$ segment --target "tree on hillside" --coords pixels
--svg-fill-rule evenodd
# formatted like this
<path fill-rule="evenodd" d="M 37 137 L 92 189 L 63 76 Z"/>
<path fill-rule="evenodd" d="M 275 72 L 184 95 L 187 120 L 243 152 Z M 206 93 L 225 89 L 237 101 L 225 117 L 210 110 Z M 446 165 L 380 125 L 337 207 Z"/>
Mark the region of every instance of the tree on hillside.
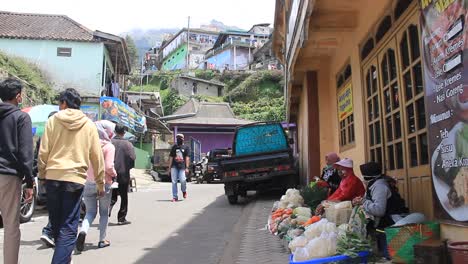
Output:
<path fill-rule="evenodd" d="M 133 39 L 130 35 L 126 35 L 125 39 L 127 46 L 130 62 L 131 65 L 133 69 L 136 69 L 138 66 L 139 65 L 138 60 L 138 51 L 136 47 L 135 43 Z"/>

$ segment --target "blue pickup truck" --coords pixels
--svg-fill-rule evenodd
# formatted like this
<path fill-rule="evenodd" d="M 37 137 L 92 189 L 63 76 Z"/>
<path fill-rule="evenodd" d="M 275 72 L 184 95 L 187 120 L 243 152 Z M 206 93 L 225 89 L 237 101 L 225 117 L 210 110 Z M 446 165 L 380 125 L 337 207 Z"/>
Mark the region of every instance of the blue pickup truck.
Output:
<path fill-rule="evenodd" d="M 225 187 L 225 193 L 230 204 L 236 204 L 239 196 L 246 196 L 248 190 L 257 190 L 285 189 L 298 186 L 298 175 L 290 143 L 291 143 L 280 123 L 256 123 L 239 127 L 236 130 L 232 148 L 232 156 L 219 160 L 219 167 L 223 174 L 223 179 Z"/>

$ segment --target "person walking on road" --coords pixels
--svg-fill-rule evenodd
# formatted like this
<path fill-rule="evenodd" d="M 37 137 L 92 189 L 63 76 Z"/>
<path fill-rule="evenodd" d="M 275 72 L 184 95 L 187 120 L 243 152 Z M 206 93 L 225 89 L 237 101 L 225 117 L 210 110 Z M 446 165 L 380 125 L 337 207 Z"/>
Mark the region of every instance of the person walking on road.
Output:
<path fill-rule="evenodd" d="M 0 99 L 4 102 L 0 104 L 0 211 L 3 221 L 4 232 L 3 253 L 4 256 L 3 263 L 8 264 L 17 264 L 20 244 L 20 213 L 22 181 L 25 180 L 26 188 L 24 193 L 25 203 L 31 202 L 33 195 L 33 179 L 32 175 L 33 155 L 33 140 L 31 119 L 27 113 L 21 112 L 18 106 L 22 101 L 22 93 L 23 85 L 18 81 L 14 79 L 8 79 L 0 83 Z"/>
<path fill-rule="evenodd" d="M 177 182 L 180 181 L 181 186 L 181 190 L 183 194 L 183 198 L 185 199 L 187 198 L 186 183 L 186 176 L 189 172 L 190 156 L 189 158 L 190 148 L 184 144 L 184 134 L 176 134 L 176 144 L 172 148 L 169 157 L 169 168 L 171 177 L 172 185 L 172 194 L 173 198 L 172 201 L 174 202 L 178 201 L 178 191 Z"/>
<path fill-rule="evenodd" d="M 52 233 L 52 227 L 49 219 L 48 223 L 47 224 L 42 230 L 42 234 L 40 238 L 41 241 L 48 247 L 55 247 L 55 244 Z M 37 176 L 38 172 L 38 156 L 41 142 L 41 138 L 40 137 L 36 144 L 36 148 L 34 154 L 34 161 L 33 170 L 35 175 Z M 49 118 L 58 112 L 56 111 L 52 111 L 54 112 L 49 113 L 48 118 Z"/>
<path fill-rule="evenodd" d="M 117 201 L 118 196 L 119 194 L 121 198 L 120 209 L 117 216 L 118 224 L 123 225 L 132 223 L 126 219 L 127 214 L 128 210 L 128 192 L 130 180 L 130 170 L 134 168 L 135 162 L 136 157 L 133 145 L 129 141 L 124 138 L 125 132 L 125 128 L 122 124 L 117 124 L 115 128 L 116 137 L 112 141 L 115 147 L 115 168 L 117 175 L 118 189 L 113 189 L 112 196 L 111 207 L 109 213 L 109 217 L 113 207 Z"/>
<path fill-rule="evenodd" d="M 109 216 L 108 216 L 111 199 L 111 186 L 117 174 L 114 167 L 115 146 L 111 142 L 114 132 L 114 125 L 112 122 L 105 120 L 101 120 L 95 122 L 99 135 L 105 163 L 105 194 L 101 197 L 97 196 L 95 179 L 92 168 L 88 169 L 88 175 L 84 190 L 84 201 L 86 208 L 86 214 L 82 224 L 81 231 L 78 236 L 76 248 L 79 252 L 83 251 L 86 237 L 90 226 L 96 217 L 98 208 L 100 217 L 99 222 L 99 229 L 100 233 L 98 247 L 102 248 L 110 246 L 110 242 L 106 240 L 108 221 Z"/>
<path fill-rule="evenodd" d="M 52 264 L 62 264 L 71 262 L 71 255 L 76 244 L 80 212 L 80 206 L 84 185 L 86 181 L 88 168 L 92 165 L 95 178 L 97 195 L 102 196 L 104 192 L 104 160 L 98 133 L 94 124 L 80 109 L 81 103 L 81 98 L 78 92 L 73 88 L 69 88 L 59 94 L 59 107 L 60 111 L 48 120 L 40 147 L 38 164 L 39 172 L 39 177 L 46 179 L 47 205 L 55 243 L 55 247 Z"/>

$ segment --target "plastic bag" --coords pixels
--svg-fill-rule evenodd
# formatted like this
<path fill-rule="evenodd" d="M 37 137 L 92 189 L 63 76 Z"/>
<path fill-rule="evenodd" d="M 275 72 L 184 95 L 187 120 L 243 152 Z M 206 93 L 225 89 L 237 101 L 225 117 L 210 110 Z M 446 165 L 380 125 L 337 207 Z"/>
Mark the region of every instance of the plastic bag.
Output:
<path fill-rule="evenodd" d="M 307 249 L 303 247 L 299 247 L 295 249 L 293 257 L 293 261 L 296 262 L 305 261 L 311 259 L 310 257 Z"/>
<path fill-rule="evenodd" d="M 320 236 L 322 232 L 325 228 L 327 224 L 328 223 L 329 223 L 327 219 L 321 219 L 321 220 L 313 224 L 309 225 L 304 233 L 307 239 L 311 240 L 315 238 Z"/>
<path fill-rule="evenodd" d="M 304 216 L 308 218 L 312 217 L 311 216 L 311 209 L 307 207 L 296 207 L 298 208 L 294 209 L 293 213 L 299 216 L 299 215 Z"/>
<path fill-rule="evenodd" d="M 307 245 L 308 241 L 304 236 L 299 236 L 295 238 L 289 243 L 289 250 L 290 248 L 291 252 L 295 252 L 296 248 L 301 247 L 305 247 Z"/>
<path fill-rule="evenodd" d="M 333 205 L 333 208 L 338 210 L 339 209 L 350 209 L 352 208 L 352 204 L 351 201 L 344 201 Z"/>
<path fill-rule="evenodd" d="M 322 232 L 320 236 L 313 239 L 306 245 L 307 250 L 310 258 L 321 258 L 336 255 L 336 250 L 337 240 L 336 233 L 332 232 L 330 233 L 326 232 Z"/>

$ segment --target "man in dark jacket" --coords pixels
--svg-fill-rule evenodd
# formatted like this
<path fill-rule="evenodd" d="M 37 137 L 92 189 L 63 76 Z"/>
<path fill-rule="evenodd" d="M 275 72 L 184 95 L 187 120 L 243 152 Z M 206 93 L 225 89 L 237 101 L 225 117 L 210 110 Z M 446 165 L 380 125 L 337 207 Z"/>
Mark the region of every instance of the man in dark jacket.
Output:
<path fill-rule="evenodd" d="M 121 199 L 121 203 L 119 212 L 117 217 L 119 225 L 123 225 L 130 224 L 126 217 L 128 210 L 128 191 L 130 179 L 130 171 L 134 166 L 136 157 L 133 145 L 129 141 L 124 139 L 125 132 L 125 128 L 122 124 L 117 124 L 115 129 L 116 137 L 112 141 L 115 147 L 115 158 L 114 162 L 117 175 L 118 189 L 114 189 L 112 194 L 111 207 L 109 214 L 111 213 L 112 208 L 117 201 L 118 195 L 120 195 Z"/>
<path fill-rule="evenodd" d="M 20 210 L 21 188 L 23 178 L 26 183 L 26 189 L 24 194 L 26 202 L 30 202 L 33 194 L 33 179 L 32 175 L 33 153 L 32 127 L 31 120 L 28 114 L 21 112 L 18 106 L 22 101 L 22 93 L 23 85 L 18 81 L 14 79 L 8 79 L 0 83 L 0 99 L 4 102 L 0 104 L 0 211 L 3 220 L 4 230 L 4 240 L 3 247 L 4 263 L 9 264 L 14 264 L 18 263 L 18 258 L 20 242 Z"/>

